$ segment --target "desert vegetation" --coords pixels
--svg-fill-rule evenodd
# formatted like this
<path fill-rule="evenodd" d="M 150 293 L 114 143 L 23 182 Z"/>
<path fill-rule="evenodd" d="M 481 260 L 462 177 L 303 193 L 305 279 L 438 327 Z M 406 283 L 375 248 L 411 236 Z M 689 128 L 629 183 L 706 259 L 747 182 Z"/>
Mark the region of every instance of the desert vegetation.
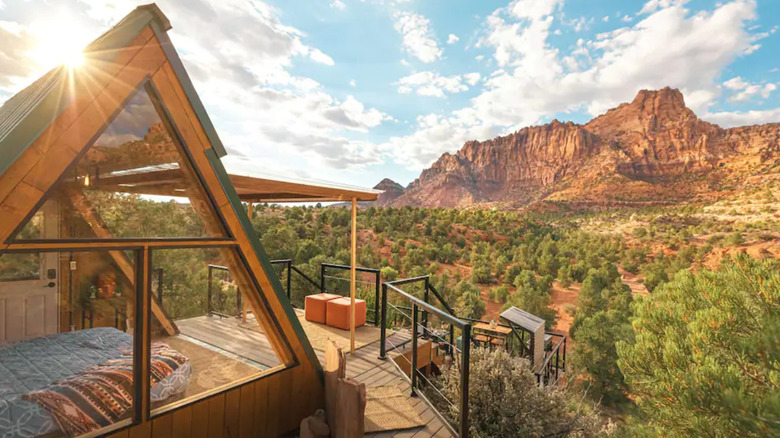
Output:
<path fill-rule="evenodd" d="M 780 228 L 777 215 L 762 213 L 760 220 L 738 220 L 713 214 L 711 207 L 695 206 L 582 212 L 555 207 L 516 213 L 510 211 L 369 207 L 358 210 L 359 265 L 380 269 L 383 280 L 429 275 L 432 283 L 459 315 L 482 320 L 497 319 L 501 310 L 514 305 L 544 318 L 548 328 L 570 335 L 567 387 L 548 393 L 538 392 L 528 378 L 530 372 L 521 360 L 506 360 L 489 352 L 475 352 L 473 379 L 484 368 L 500 362 L 507 374 L 496 377 L 495 385 L 514 388 L 505 395 L 512 400 L 524 398 L 555 409 L 560 421 L 539 417 L 534 409 L 516 411 L 518 416 L 495 422 L 496 417 L 506 417 L 499 407 L 480 406 L 474 436 L 492 436 L 495 427 L 516 431 L 520 420 L 525 426 L 561 429 L 561 436 L 592 436 L 603 434 L 634 436 L 699 436 L 707 427 L 718 428 L 716 435 L 769 436 L 778 433 L 780 410 L 777 388 L 780 300 L 776 258 Z M 293 259 L 293 264 L 311 277 L 318 278 L 321 263 L 349 264 L 349 210 L 341 207 L 255 205 L 251 221 L 271 259 Z M 181 254 L 172 251 L 158 260 L 165 265 L 165 306 L 173 315 L 186 316 L 204 312 L 204 289 L 207 265 L 218 258 L 212 251 Z M 165 210 L 165 227 L 192 227 L 197 218 L 174 203 L 162 205 L 136 197 L 122 197 L 114 205 L 104 200 L 102 213 L 117 231 L 142 236 L 144 220 L 125 223 L 111 223 L 111 209 L 132 207 L 139 217 L 157 221 Z M 292 302 L 302 305 L 303 296 L 314 291 L 311 285 L 294 275 Z M 489 377 L 473 385 L 474 403 L 479 405 L 482 392 L 492 391 Z M 221 289 L 219 299 L 232 307 L 234 289 Z M 444 373 L 441 388 L 452 390 L 454 377 Z M 190 275 L 194 266 L 201 266 L 196 276 Z M 373 289 L 363 296 L 372 300 Z"/>

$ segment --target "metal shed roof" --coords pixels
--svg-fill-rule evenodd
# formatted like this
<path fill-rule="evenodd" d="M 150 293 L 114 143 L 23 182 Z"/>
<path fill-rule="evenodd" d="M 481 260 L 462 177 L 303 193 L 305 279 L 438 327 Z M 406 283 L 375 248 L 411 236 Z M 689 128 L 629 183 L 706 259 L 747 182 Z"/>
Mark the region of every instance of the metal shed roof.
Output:
<path fill-rule="evenodd" d="M 505 320 L 531 333 L 536 333 L 539 329 L 544 327 L 545 323 L 543 319 L 536 316 L 530 313 L 513 306 L 500 314 L 500 318 Z"/>

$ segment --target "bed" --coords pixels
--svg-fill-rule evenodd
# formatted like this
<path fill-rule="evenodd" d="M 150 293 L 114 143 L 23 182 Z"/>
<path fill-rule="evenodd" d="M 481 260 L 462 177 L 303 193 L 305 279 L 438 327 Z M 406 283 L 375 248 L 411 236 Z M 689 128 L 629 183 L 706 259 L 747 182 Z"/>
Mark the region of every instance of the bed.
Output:
<path fill-rule="evenodd" d="M 133 336 L 113 328 L 101 327 L 36 338 L 0 346 L 0 438 L 23 437 L 35 437 L 49 435 L 74 434 L 61 424 L 60 416 L 55 417 L 50 410 L 30 396 L 47 392 L 59 383 L 77 376 L 90 376 L 107 365 L 132 361 Z M 151 389 L 152 402 L 159 402 L 186 390 L 192 370 L 187 357 L 180 356 L 182 360 L 162 374 Z"/>

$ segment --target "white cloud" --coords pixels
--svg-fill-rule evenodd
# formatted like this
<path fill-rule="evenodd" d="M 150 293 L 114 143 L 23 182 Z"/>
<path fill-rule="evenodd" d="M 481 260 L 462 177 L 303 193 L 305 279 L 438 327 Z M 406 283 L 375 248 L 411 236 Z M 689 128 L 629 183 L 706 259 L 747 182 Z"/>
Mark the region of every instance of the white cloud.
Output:
<path fill-rule="evenodd" d="M 302 166 L 339 168 L 365 166 L 380 161 L 376 146 L 358 139 L 372 128 L 391 120 L 390 116 L 351 97 L 339 100 L 323 90 L 320 84 L 310 77 L 294 75 L 289 70 L 296 60 L 305 59 L 326 65 L 334 65 L 332 58 L 307 42 L 303 32 L 282 22 L 276 9 L 260 1 L 247 2 L 242 0 L 191 0 L 185 3 L 177 0 L 157 0 L 158 4 L 173 24 L 173 28 L 169 33 L 226 147 L 233 153 L 277 161 L 297 159 Z M 79 0 L 84 6 L 86 14 L 103 28 L 115 23 L 144 0 L 115 0 L 110 3 L 100 0 Z"/>
<path fill-rule="evenodd" d="M 332 58 L 324 53 L 317 49 L 309 49 L 307 52 L 309 56 L 313 61 L 324 64 L 329 66 L 333 66 L 335 64 Z"/>
<path fill-rule="evenodd" d="M 407 94 L 414 91 L 417 95 L 444 98 L 447 93 L 457 93 L 468 90 L 468 85 L 476 85 L 480 78 L 480 73 L 471 73 L 446 77 L 430 71 L 424 71 L 411 74 L 398 80 L 398 93 Z"/>
<path fill-rule="evenodd" d="M 443 50 L 439 48 L 438 43 L 430 27 L 430 20 L 419 14 L 408 12 L 397 12 L 394 17 L 396 21 L 395 28 L 402 36 L 402 44 L 407 53 L 425 63 L 429 63 L 441 59 Z"/>
<path fill-rule="evenodd" d="M 732 0 L 709 11 L 692 13 L 684 7 L 684 2 L 662 0 L 645 5 L 643 18 L 632 26 L 620 28 L 580 42 L 566 54 L 548 43 L 556 2 L 539 2 L 539 8 L 518 16 L 520 0 L 498 10 L 487 18 L 487 29 L 477 46 L 493 49 L 493 57 L 500 69 L 486 79 L 483 91 L 471 100 L 470 105 L 438 118 L 435 124 L 418 124 L 417 131 L 410 135 L 394 139 L 382 147 L 397 152 L 396 160 L 418 170 L 442 153 L 460 148 L 462 136 L 471 135 L 470 139 L 484 139 L 488 136 L 506 133 L 541 122 L 557 113 L 584 110 L 595 116 L 620 103 L 632 100 L 639 89 L 656 89 L 668 86 L 679 88 L 685 95 L 688 106 L 703 115 L 721 93 L 719 77 L 724 68 L 754 43 L 754 36 L 746 30 L 756 17 L 756 2 L 752 0 Z"/>
<path fill-rule="evenodd" d="M 690 0 L 650 0 L 644 4 L 643 8 L 640 10 L 639 15 L 646 14 L 650 14 L 658 10 L 666 9 L 671 7 L 678 6 L 682 6 Z"/>
<path fill-rule="evenodd" d="M 479 73 L 473 72 L 475 73 L 468 73 L 463 75 L 464 80 L 470 85 L 473 86 L 477 84 L 481 77 L 480 73 Z"/>
<path fill-rule="evenodd" d="M 353 78 L 353 80 L 350 80 L 349 85 L 352 87 L 356 87 L 356 82 Z"/>
<path fill-rule="evenodd" d="M 607 15 L 608 16 L 604 16 L 602 19 L 603 22 L 609 22 L 610 17 Z"/>
<path fill-rule="evenodd" d="M 453 34 L 450 34 L 448 35 L 447 44 L 453 44 L 459 41 L 459 37 L 457 35 Z"/>
<path fill-rule="evenodd" d="M 342 1 L 338 0 L 333 0 L 331 4 L 330 2 L 330 7 L 333 8 L 342 10 L 345 9 L 346 6 Z"/>
<path fill-rule="evenodd" d="M 777 89 L 777 85 L 772 83 L 764 84 L 752 84 L 743 80 L 741 77 L 737 76 L 723 83 L 724 87 L 734 92 L 734 94 L 727 100 L 735 102 L 744 102 L 750 100 L 755 97 L 759 96 L 765 99 L 768 98 L 771 93 Z"/>
<path fill-rule="evenodd" d="M 621 20 L 622 21 L 628 23 L 633 21 L 633 19 L 632 17 L 628 15 L 624 15 Z"/>
<path fill-rule="evenodd" d="M 523 19 L 530 19 L 532 20 L 551 15 L 555 10 L 563 5 L 563 0 L 515 0 L 508 6 L 509 12 L 513 17 Z"/>
<path fill-rule="evenodd" d="M 758 110 L 739 112 L 741 111 L 729 112 L 718 112 L 703 114 L 702 119 L 715 123 L 725 128 L 758 124 L 773 123 L 777 123 L 780 118 L 780 108 L 766 110 Z"/>

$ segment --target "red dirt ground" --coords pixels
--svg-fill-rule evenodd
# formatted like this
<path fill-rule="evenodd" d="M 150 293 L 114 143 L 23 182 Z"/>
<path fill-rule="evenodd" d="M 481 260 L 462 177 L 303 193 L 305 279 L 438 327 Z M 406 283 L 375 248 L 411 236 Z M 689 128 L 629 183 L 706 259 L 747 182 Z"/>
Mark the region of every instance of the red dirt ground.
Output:
<path fill-rule="evenodd" d="M 553 284 L 552 294 L 551 296 L 552 303 L 551 307 L 557 311 L 558 320 L 557 321 L 556 330 L 560 331 L 568 335 L 570 326 L 573 322 L 573 316 L 568 314 L 564 309 L 564 305 L 569 304 L 576 305 L 581 285 L 580 283 L 574 283 L 567 289 L 563 288 L 556 280 Z"/>

